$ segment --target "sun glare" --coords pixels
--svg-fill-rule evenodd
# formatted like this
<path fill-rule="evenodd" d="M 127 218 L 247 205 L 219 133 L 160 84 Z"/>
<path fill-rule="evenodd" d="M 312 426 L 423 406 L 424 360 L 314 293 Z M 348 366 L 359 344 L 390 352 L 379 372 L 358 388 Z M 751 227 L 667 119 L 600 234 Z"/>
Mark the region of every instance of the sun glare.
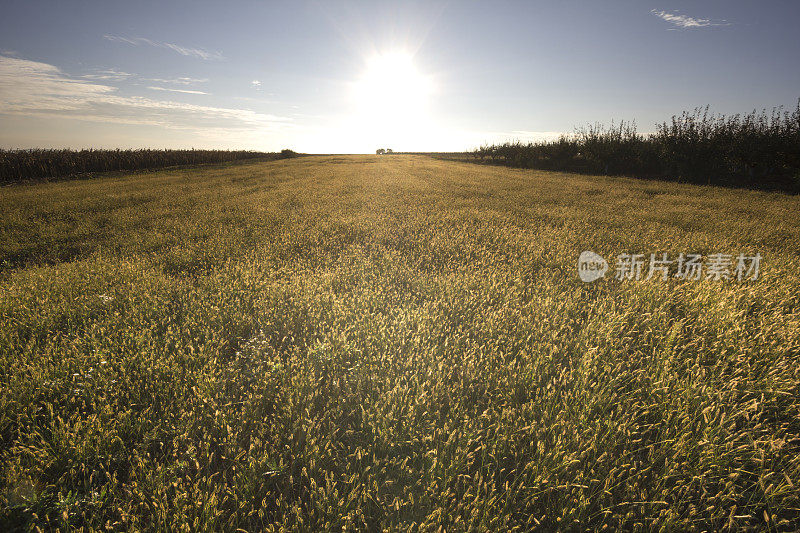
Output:
<path fill-rule="evenodd" d="M 420 73 L 414 64 L 412 54 L 400 51 L 394 51 L 373 56 L 367 61 L 365 70 L 354 86 L 353 94 L 355 109 L 354 137 L 366 137 L 369 142 L 397 144 L 402 150 L 402 145 L 419 136 L 429 122 L 428 100 L 433 90 L 433 85 L 429 77 Z"/>
<path fill-rule="evenodd" d="M 393 52 L 372 57 L 367 64 L 367 69 L 357 84 L 356 97 L 362 110 L 372 113 L 377 112 L 381 114 L 391 113 L 400 115 L 421 110 L 426 105 L 426 101 L 431 89 L 429 80 L 418 72 L 409 53 Z"/>

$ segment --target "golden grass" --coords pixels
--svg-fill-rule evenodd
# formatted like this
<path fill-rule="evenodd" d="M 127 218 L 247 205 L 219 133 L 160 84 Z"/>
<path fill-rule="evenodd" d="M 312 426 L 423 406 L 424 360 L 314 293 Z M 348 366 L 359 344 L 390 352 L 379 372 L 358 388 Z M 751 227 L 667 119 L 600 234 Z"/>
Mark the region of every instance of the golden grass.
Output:
<path fill-rule="evenodd" d="M 261 530 L 393 529 L 423 531 L 602 530 L 800 529 L 800 272 L 799 198 L 779 194 L 482 166 L 397 155 L 314 157 L 0 188 L 0 529 Z M 600 281 L 586 285 L 577 278 L 576 257 L 587 248 L 612 259 L 617 253 L 762 253 L 762 278 L 754 282 Z"/>

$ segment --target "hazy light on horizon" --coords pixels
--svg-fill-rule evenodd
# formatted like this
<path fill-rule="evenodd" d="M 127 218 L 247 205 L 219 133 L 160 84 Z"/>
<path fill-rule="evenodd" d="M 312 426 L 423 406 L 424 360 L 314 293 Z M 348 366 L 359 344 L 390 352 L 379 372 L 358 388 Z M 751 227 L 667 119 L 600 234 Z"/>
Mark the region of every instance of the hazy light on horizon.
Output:
<path fill-rule="evenodd" d="M 78 7 L 34 1 L 9 3 L 0 30 L 0 147 L 190 147 L 368 153 L 382 146 L 401 151 L 466 150 L 488 142 L 552 139 L 586 123 L 636 120 L 641 132 L 679 112 L 710 103 L 713 112 L 732 113 L 782 105 L 794 107 L 800 94 L 800 72 L 792 67 L 799 44 L 800 5 L 786 4 L 764 9 L 745 1 L 710 0 L 701 5 L 670 3 L 555 4 L 522 2 L 496 4 L 355 2 L 247 4 L 236 10 L 188 2 L 120 4 L 89 2 Z"/>

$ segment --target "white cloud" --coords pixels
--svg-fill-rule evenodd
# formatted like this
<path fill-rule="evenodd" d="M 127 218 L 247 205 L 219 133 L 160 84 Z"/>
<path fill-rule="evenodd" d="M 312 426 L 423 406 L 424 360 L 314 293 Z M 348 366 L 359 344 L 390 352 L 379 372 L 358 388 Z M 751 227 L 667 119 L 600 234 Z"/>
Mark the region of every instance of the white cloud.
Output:
<path fill-rule="evenodd" d="M 209 93 L 201 91 L 171 88 L 160 87 L 156 86 L 148 86 L 147 89 L 159 91 L 165 91 L 172 92 L 189 94 L 208 95 Z"/>
<path fill-rule="evenodd" d="M 104 70 L 96 70 L 95 73 L 81 76 L 86 79 L 102 81 L 120 81 L 132 77 L 132 74 L 114 69 L 108 69 Z"/>
<path fill-rule="evenodd" d="M 145 80 L 149 81 L 161 83 L 166 83 L 182 85 L 190 85 L 194 84 L 205 83 L 209 81 L 208 78 L 203 78 L 179 77 L 177 78 L 148 78 Z"/>
<path fill-rule="evenodd" d="M 0 113 L 20 113 L 38 111 L 73 111 L 81 108 L 86 101 L 99 100 L 111 97 L 116 88 L 78 79 L 65 77 L 57 67 L 47 64 L 10 57 L 0 56 Z"/>
<path fill-rule="evenodd" d="M 653 9 L 651 13 L 665 21 L 679 28 L 695 28 L 719 26 L 726 26 L 731 24 L 726 21 L 714 21 L 707 19 L 695 18 L 675 13 L 670 13 Z"/>
<path fill-rule="evenodd" d="M 220 52 L 213 51 L 208 51 L 204 49 L 187 47 L 172 43 L 162 42 L 140 37 L 130 38 L 107 34 L 103 36 L 106 40 L 128 44 L 136 46 L 144 45 L 171 50 L 185 56 L 194 57 L 206 60 L 220 60 L 224 58 Z"/>
<path fill-rule="evenodd" d="M 20 116 L 57 118 L 118 124 L 135 124 L 157 126 L 162 128 L 188 131 L 195 135 L 206 137 L 221 136 L 227 141 L 235 131 L 237 136 L 244 139 L 275 132 L 284 132 L 295 127 L 290 118 L 264 114 L 245 109 L 204 106 L 137 96 L 120 96 L 115 87 L 83 79 L 72 78 L 53 65 L 10 57 L 0 56 L 0 114 Z"/>

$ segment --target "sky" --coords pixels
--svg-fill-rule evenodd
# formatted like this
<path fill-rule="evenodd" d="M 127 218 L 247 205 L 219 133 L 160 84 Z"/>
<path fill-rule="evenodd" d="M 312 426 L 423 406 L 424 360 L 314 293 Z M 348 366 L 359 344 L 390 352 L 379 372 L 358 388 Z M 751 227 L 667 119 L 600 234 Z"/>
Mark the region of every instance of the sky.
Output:
<path fill-rule="evenodd" d="M 274 151 L 286 148 L 308 153 L 369 153 L 382 146 L 399 151 L 461 151 L 497 141 L 551 139 L 587 124 L 634 120 L 643 133 L 680 112 L 709 104 L 714 112 L 730 114 L 780 106 L 793 110 L 800 97 L 800 4 L 797 0 L 587 1 L 547 1 L 301 2 L 63 1 L 5 1 L 0 22 L 0 148 L 211 148 Z"/>

